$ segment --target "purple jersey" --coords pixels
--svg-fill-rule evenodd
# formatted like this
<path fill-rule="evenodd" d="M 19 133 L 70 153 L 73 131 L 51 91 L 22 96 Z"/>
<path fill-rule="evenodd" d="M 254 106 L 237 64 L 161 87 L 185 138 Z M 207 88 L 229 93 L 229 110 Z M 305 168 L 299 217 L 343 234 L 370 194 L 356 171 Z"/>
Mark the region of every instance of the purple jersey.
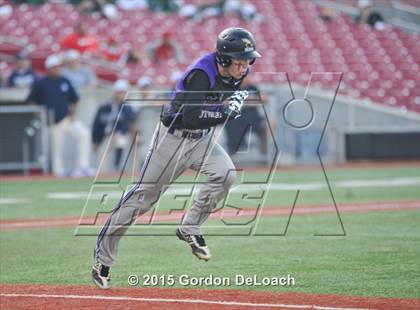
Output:
<path fill-rule="evenodd" d="M 223 122 L 222 112 L 224 108 L 223 101 L 234 93 L 240 87 L 242 80 L 234 80 L 231 78 L 223 78 L 218 72 L 215 53 L 209 53 L 201 57 L 186 70 L 176 85 L 175 89 L 171 95 L 171 100 L 164 110 L 161 118 L 163 123 L 167 126 L 171 124 L 177 128 L 183 128 L 185 124 L 183 124 L 184 118 L 190 115 L 184 115 L 184 110 L 182 107 L 192 103 L 196 105 L 201 104 L 201 125 L 197 124 L 197 128 L 207 127 L 205 123 L 211 118 L 220 118 L 220 122 Z M 201 76 L 205 76 L 202 80 L 207 80 L 205 77 L 209 80 L 203 83 L 203 92 L 198 104 L 196 100 L 188 100 L 192 97 L 186 89 L 184 84 L 188 83 L 189 76 L 193 73 L 201 70 Z M 213 126 L 213 121 L 209 127 Z"/>

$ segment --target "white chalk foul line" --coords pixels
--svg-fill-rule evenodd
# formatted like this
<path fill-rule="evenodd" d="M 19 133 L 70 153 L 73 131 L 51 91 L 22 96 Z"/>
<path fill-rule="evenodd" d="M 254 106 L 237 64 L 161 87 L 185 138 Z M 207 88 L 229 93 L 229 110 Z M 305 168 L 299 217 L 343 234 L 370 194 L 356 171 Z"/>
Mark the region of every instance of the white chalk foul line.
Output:
<path fill-rule="evenodd" d="M 261 192 L 262 190 L 277 191 L 294 191 L 298 190 L 313 191 L 317 191 L 327 188 L 327 182 L 311 182 L 309 183 L 281 183 L 261 184 L 243 184 L 237 185 L 231 188 L 229 192 L 236 193 Z M 391 187 L 414 186 L 420 186 L 420 177 L 407 177 L 403 178 L 366 180 L 356 180 L 331 182 L 331 187 L 336 188 L 356 188 L 379 187 Z M 121 198 L 123 191 L 107 190 L 101 188 L 102 192 L 93 192 L 91 193 L 83 191 L 77 192 L 50 192 L 46 194 L 46 199 L 85 199 L 89 197 L 91 199 L 102 199 L 105 192 L 108 198 L 115 199 Z M 176 186 L 171 187 L 162 195 L 165 196 L 178 194 L 181 195 L 191 194 L 191 189 L 194 184 L 175 184 Z M 199 190 L 201 186 L 198 186 L 195 190 Z"/>
<path fill-rule="evenodd" d="M 328 307 L 312 305 L 303 305 L 281 304 L 258 303 L 223 301 L 218 301 L 195 299 L 174 299 L 152 298 L 127 297 L 125 296 L 113 296 L 91 295 L 71 295 L 37 294 L 26 294 L 4 293 L 0 293 L 0 296 L 7 297 L 21 297 L 44 298 L 52 298 L 75 299 L 107 300 L 126 301 L 141 301 L 146 302 L 169 303 L 179 303 L 202 304 L 210 304 L 230 306 L 258 307 L 284 308 L 301 309 L 337 310 L 369 310 L 362 308 L 346 308 Z"/>
<path fill-rule="evenodd" d="M 13 204 L 23 204 L 30 203 L 31 201 L 30 199 L 24 198 L 0 198 L 0 205 Z"/>

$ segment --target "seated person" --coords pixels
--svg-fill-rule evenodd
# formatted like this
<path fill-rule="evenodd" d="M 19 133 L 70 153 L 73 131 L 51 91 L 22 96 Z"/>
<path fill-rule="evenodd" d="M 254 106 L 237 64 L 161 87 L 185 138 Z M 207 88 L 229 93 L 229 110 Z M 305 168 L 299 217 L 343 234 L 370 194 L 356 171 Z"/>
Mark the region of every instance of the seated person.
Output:
<path fill-rule="evenodd" d="M 174 39 L 173 34 L 171 31 L 168 30 L 164 32 L 159 40 L 146 47 L 146 49 L 154 62 L 161 63 L 165 63 L 172 59 L 179 63 L 183 63 L 184 58 L 182 50 L 178 42 Z"/>
<path fill-rule="evenodd" d="M 178 11 L 179 7 L 180 7 L 179 2 L 178 0 L 147 0 L 149 9 L 154 11 L 173 12 Z"/>
<path fill-rule="evenodd" d="M 242 0 L 227 0 L 225 3 L 224 9 L 226 14 L 230 13 L 234 13 L 239 15 L 243 20 L 245 20 L 249 21 L 254 19 L 261 20 L 262 16 L 261 15 L 257 13 L 257 9 L 254 4 L 248 1 Z"/>
<path fill-rule="evenodd" d="M 126 64 L 134 64 L 138 63 L 141 56 L 135 49 L 128 49 L 114 38 L 111 37 L 101 44 L 100 51 L 102 59 L 108 62 L 115 63 L 123 66 Z"/>
<path fill-rule="evenodd" d="M 74 32 L 67 36 L 62 39 L 60 43 L 62 49 L 67 50 L 71 50 L 71 49 L 79 51 L 82 54 L 86 53 L 95 54 L 97 53 L 99 48 L 99 44 L 98 40 L 95 36 L 88 33 L 86 23 L 80 22 L 74 25 Z"/>
<path fill-rule="evenodd" d="M 372 1 L 370 0 L 359 0 L 358 2 L 358 6 L 360 10 L 359 14 L 356 18 L 357 23 L 360 25 L 368 24 L 372 27 L 377 30 L 384 30 L 385 28 L 384 20 L 382 16 L 379 12 L 372 10 Z"/>

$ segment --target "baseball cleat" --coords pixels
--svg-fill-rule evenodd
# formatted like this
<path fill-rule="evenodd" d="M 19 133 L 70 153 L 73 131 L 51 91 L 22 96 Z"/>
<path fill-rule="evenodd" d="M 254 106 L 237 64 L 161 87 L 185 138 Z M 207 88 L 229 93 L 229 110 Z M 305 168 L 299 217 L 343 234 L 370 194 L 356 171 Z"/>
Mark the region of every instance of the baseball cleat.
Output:
<path fill-rule="evenodd" d="M 180 228 L 176 229 L 176 234 L 179 239 L 188 243 L 190 246 L 192 250 L 192 254 L 202 260 L 207 261 L 211 258 L 211 254 L 209 249 L 206 245 L 205 241 L 202 235 L 189 235 L 182 232 Z"/>
<path fill-rule="evenodd" d="M 92 270 L 92 278 L 96 286 L 101 289 L 108 289 L 112 286 L 110 285 L 111 281 L 110 272 L 110 267 L 104 266 L 98 262 L 93 265 Z"/>

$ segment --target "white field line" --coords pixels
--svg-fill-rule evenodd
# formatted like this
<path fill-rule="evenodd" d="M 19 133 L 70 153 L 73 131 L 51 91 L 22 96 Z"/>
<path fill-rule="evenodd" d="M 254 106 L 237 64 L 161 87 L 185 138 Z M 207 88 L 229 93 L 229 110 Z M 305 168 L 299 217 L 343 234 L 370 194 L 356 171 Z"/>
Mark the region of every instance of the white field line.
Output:
<path fill-rule="evenodd" d="M 420 177 L 408 177 L 404 178 L 367 180 L 356 180 L 332 182 L 331 185 L 332 188 L 350 188 L 383 187 L 412 186 L 420 186 Z M 306 190 L 315 191 L 323 189 L 327 187 L 326 182 L 314 182 L 310 183 L 272 183 L 269 188 L 269 191 L 287 191 Z M 46 194 L 46 199 L 87 199 L 89 192 L 82 191 L 80 192 L 51 192 Z M 254 192 L 260 192 L 268 189 L 268 184 L 242 184 L 234 187 L 229 191 L 235 193 Z M 168 189 L 163 196 L 172 195 L 184 195 L 191 194 L 192 183 L 184 184 L 175 183 L 174 186 Z M 101 188 L 102 192 L 92 192 L 90 199 L 102 199 L 105 192 L 108 198 L 121 198 L 122 195 L 122 191 L 107 191 L 106 188 Z M 196 187 L 199 189 L 200 185 Z"/>
<path fill-rule="evenodd" d="M 0 296 L 7 297 L 21 297 L 44 298 L 80 299 L 103 300 L 128 301 L 153 302 L 162 303 L 178 303 L 201 304 L 210 304 L 228 306 L 240 306 L 257 308 L 258 307 L 285 308 L 300 309 L 341 310 L 366 310 L 359 308 L 348 308 L 328 307 L 313 305 L 302 305 L 282 304 L 260 303 L 241 302 L 225 301 L 219 301 L 195 299 L 176 299 L 154 298 L 124 297 L 126 296 L 112 296 L 90 295 L 70 295 L 36 294 L 22 294 L 4 293 L 0 293 Z"/>
<path fill-rule="evenodd" d="M 30 199 L 22 198 L 0 198 L 0 205 L 5 204 L 23 204 L 30 203 L 31 201 Z"/>

